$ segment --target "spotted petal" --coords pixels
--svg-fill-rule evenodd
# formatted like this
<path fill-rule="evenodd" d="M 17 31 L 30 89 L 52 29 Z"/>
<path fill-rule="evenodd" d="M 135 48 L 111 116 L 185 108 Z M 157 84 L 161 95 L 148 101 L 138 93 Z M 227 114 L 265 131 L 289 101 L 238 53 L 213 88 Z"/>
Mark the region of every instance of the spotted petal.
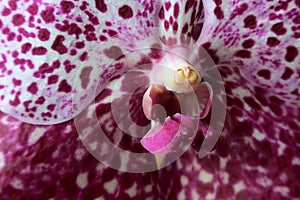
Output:
<path fill-rule="evenodd" d="M 270 93 L 274 93 L 278 94 L 287 102 L 299 105 L 300 96 L 299 91 L 300 81 L 299 77 L 300 55 L 300 32 L 299 28 L 300 18 L 300 6 L 298 0 L 284 2 L 270 1 L 237 1 L 229 0 L 217 1 L 203 0 L 205 11 L 205 21 L 199 41 L 212 55 L 217 63 L 224 63 L 238 66 L 241 70 L 242 75 L 248 79 L 251 83 L 260 85 Z"/>
<path fill-rule="evenodd" d="M 121 74 L 140 61 L 140 54 L 136 53 L 133 58 L 125 54 L 129 51 L 143 47 L 143 42 L 151 43 L 151 38 L 153 34 L 143 28 L 155 26 L 153 17 L 154 13 L 155 1 L 147 2 L 126 1 L 113 4 L 99 0 L 89 2 L 83 1 L 34 1 L 1 1 L 0 10 L 1 14 L 0 27 L 0 38 L 1 42 L 0 57 L 0 110 L 24 121 L 37 124 L 52 124 L 62 122 L 72 118 L 82 111 L 101 91 L 111 78 Z"/>

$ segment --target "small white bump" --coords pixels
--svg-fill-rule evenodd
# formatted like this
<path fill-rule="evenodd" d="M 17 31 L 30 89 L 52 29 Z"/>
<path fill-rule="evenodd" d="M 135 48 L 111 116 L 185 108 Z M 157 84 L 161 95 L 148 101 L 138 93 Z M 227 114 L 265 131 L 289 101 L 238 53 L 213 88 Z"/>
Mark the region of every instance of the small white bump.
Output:
<path fill-rule="evenodd" d="M 180 178 L 180 181 L 182 186 L 186 186 L 188 183 L 188 178 L 186 176 L 182 175 Z"/>
<path fill-rule="evenodd" d="M 45 131 L 45 129 L 43 128 L 35 128 L 35 129 L 30 135 L 28 140 L 28 144 L 31 145 L 35 144 L 43 135 Z"/>
<path fill-rule="evenodd" d="M 137 193 L 136 188 L 137 184 L 135 182 L 134 185 L 126 191 L 131 198 L 134 198 L 132 197 L 136 196 Z"/>
<path fill-rule="evenodd" d="M 181 190 L 181 191 L 178 195 L 178 200 L 182 200 L 186 199 L 185 192 L 185 190 Z"/>
<path fill-rule="evenodd" d="M 78 187 L 82 189 L 86 187 L 88 183 L 87 176 L 88 178 L 88 173 L 80 173 L 77 177 L 76 182 L 78 186 Z"/>
<path fill-rule="evenodd" d="M 204 170 L 201 170 L 199 176 L 199 180 L 203 182 L 204 183 L 210 183 L 212 181 L 213 177 L 214 176 Z"/>
<path fill-rule="evenodd" d="M 113 180 L 104 184 L 104 187 L 108 193 L 113 194 L 115 192 L 117 184 L 117 180 L 115 179 L 114 179 Z"/>
<path fill-rule="evenodd" d="M 2 169 L 5 165 L 5 157 L 3 153 L 1 151 L 0 154 L 0 169 Z"/>

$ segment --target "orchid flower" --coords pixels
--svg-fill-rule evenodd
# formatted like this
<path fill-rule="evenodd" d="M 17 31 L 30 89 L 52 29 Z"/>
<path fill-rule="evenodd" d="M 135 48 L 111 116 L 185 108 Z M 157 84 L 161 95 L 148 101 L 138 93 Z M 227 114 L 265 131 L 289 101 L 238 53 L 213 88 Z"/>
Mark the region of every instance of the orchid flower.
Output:
<path fill-rule="evenodd" d="M 49 0 L 29 1 L 0 0 L 0 53 L 0 148 L 0 199 L 296 199 L 300 197 L 300 172 L 299 137 L 300 119 L 299 90 L 300 4 L 298 0 L 274 2 L 269 0 L 253 1 L 238 0 L 168 1 L 112 1 L 106 0 L 84 1 L 53 1 Z M 208 127 L 215 101 L 221 101 L 222 91 L 214 86 L 223 84 L 210 76 L 203 62 L 220 72 L 226 91 L 226 117 L 223 131 L 217 143 L 204 158 L 199 158 L 203 143 L 214 130 Z M 137 161 L 150 169 L 156 166 L 154 154 L 166 166 L 158 171 L 139 173 L 125 173 L 126 169 L 140 170 Z M 116 147 L 124 150 L 124 154 L 117 154 Z M 210 60 L 202 53 L 204 48 L 210 56 Z M 105 159 L 106 167 L 99 159 Z M 108 146 L 110 140 L 115 146 Z M 142 158 L 135 155 L 146 155 Z"/>

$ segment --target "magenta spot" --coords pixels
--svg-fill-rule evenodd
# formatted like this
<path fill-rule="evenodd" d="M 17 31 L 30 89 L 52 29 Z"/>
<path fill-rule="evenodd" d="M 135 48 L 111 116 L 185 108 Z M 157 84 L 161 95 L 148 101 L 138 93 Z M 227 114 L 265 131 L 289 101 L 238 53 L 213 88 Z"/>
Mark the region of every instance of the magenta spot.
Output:
<path fill-rule="evenodd" d="M 83 40 L 82 42 L 76 42 L 76 45 L 75 43 L 76 48 L 80 49 L 84 48 L 85 44 Z"/>
<path fill-rule="evenodd" d="M 9 104 L 13 106 L 18 106 L 20 103 L 20 99 L 19 98 L 20 92 L 18 92 L 15 96 L 14 100 L 13 101 L 9 101 Z"/>
<path fill-rule="evenodd" d="M 164 12 L 164 8 L 162 6 L 159 12 L 159 18 L 163 20 L 165 16 Z"/>
<path fill-rule="evenodd" d="M 186 13 L 194 6 L 195 2 L 195 0 L 189 0 L 186 2 L 185 9 L 185 13 Z"/>
<path fill-rule="evenodd" d="M 14 78 L 13 77 L 12 81 L 15 87 L 16 86 L 20 86 L 22 83 L 22 81 Z"/>
<path fill-rule="evenodd" d="M 256 110 L 260 110 L 261 108 L 261 107 L 258 103 L 258 102 L 253 99 L 255 98 L 249 97 L 244 97 L 245 102 L 252 108 Z M 246 129 L 245 129 L 243 130 L 248 130 Z"/>
<path fill-rule="evenodd" d="M 50 111 L 54 111 L 54 110 L 56 106 L 55 104 L 49 104 L 47 107 L 48 110 Z"/>
<path fill-rule="evenodd" d="M 81 56 L 80 54 L 79 60 L 80 58 L 80 61 L 84 61 L 87 60 L 88 55 L 87 52 L 84 52 Z"/>
<path fill-rule="evenodd" d="M 15 39 L 16 34 L 13 32 L 12 32 L 8 34 L 7 39 L 9 41 L 11 41 Z"/>
<path fill-rule="evenodd" d="M 73 56 L 77 54 L 77 50 L 73 49 L 70 50 L 70 55 Z"/>
<path fill-rule="evenodd" d="M 99 11 L 104 13 L 105 12 L 107 11 L 107 7 L 104 0 L 95 0 L 96 7 Z"/>
<path fill-rule="evenodd" d="M 103 35 L 102 35 L 99 37 L 100 41 L 106 41 L 107 39 L 108 38 Z"/>
<path fill-rule="evenodd" d="M 165 3 L 165 7 L 167 11 L 169 10 L 171 6 L 171 1 L 170 3 L 169 1 Z"/>
<path fill-rule="evenodd" d="M 7 8 L 4 8 L 2 11 L 1 15 L 4 16 L 9 16 L 7 15 L 11 14 L 11 10 Z"/>
<path fill-rule="evenodd" d="M 133 11 L 130 6 L 126 5 L 122 5 L 124 6 L 120 7 L 118 12 L 119 16 L 120 16 L 125 19 L 129 19 L 129 18 L 133 17 Z"/>
<path fill-rule="evenodd" d="M 257 25 L 256 17 L 254 15 L 251 15 L 247 16 L 244 20 L 244 27 L 247 28 L 251 29 L 255 29 Z"/>
<path fill-rule="evenodd" d="M 166 19 L 164 22 L 164 26 L 165 30 L 168 30 L 169 28 L 169 23 Z"/>
<path fill-rule="evenodd" d="M 57 83 L 59 78 L 58 75 L 52 75 L 48 77 L 48 83 L 46 84 L 50 85 L 55 84 Z"/>
<path fill-rule="evenodd" d="M 3 23 L 0 19 L 0 30 L 2 28 L 3 24 Z"/>
<path fill-rule="evenodd" d="M 20 26 L 20 25 L 24 24 L 25 20 L 23 16 L 24 15 L 19 14 L 15 14 L 12 19 L 12 23 L 16 26 Z"/>
<path fill-rule="evenodd" d="M 177 1 L 174 6 L 174 8 L 173 15 L 175 19 L 177 19 L 179 15 L 179 5 Z"/>
<path fill-rule="evenodd" d="M 38 32 L 38 37 L 41 41 L 45 41 L 49 40 L 50 36 L 50 32 L 46 29 L 40 29 Z"/>
<path fill-rule="evenodd" d="M 35 4 L 30 5 L 27 9 L 27 10 L 30 14 L 35 15 L 38 13 L 38 6 Z"/>
<path fill-rule="evenodd" d="M 68 83 L 66 80 L 62 80 L 59 85 L 58 88 L 58 92 L 62 92 L 69 93 L 71 92 L 72 88 Z"/>
<path fill-rule="evenodd" d="M 51 47 L 53 50 L 58 52 L 59 54 L 63 54 L 67 53 L 68 49 L 67 48 L 63 43 L 63 42 L 65 39 L 65 37 L 61 35 L 58 35 L 54 41 Z"/>
<path fill-rule="evenodd" d="M 42 96 L 41 96 L 34 102 L 37 104 L 41 105 L 45 102 L 45 98 Z"/>
<path fill-rule="evenodd" d="M 41 16 L 43 20 L 47 23 L 49 23 L 54 22 L 55 18 L 54 12 L 54 8 L 50 7 L 48 7 L 48 9 L 47 7 L 45 11 L 44 9 L 41 13 Z"/>
<path fill-rule="evenodd" d="M 273 37 L 268 37 L 267 41 L 267 45 L 271 47 L 272 47 L 276 46 L 280 44 L 280 42 L 277 38 Z"/>
<path fill-rule="evenodd" d="M 188 27 L 189 27 L 187 23 L 183 26 L 182 30 L 182 34 L 183 34 L 187 33 L 188 29 Z"/>
<path fill-rule="evenodd" d="M 113 59 L 119 59 L 124 57 L 124 56 L 121 49 L 117 46 L 112 46 L 111 48 L 107 49 L 104 50 L 105 55 L 110 58 Z"/>
<path fill-rule="evenodd" d="M 178 23 L 176 22 L 174 22 L 173 27 L 173 31 L 176 31 L 177 33 L 178 29 Z"/>
<path fill-rule="evenodd" d="M 15 1 L 11 0 L 10 0 L 8 4 L 9 6 L 12 10 L 16 10 L 17 9 L 17 5 Z"/>
<path fill-rule="evenodd" d="M 259 76 L 264 78 L 268 80 L 271 78 L 271 72 L 270 71 L 266 69 L 261 69 L 263 70 L 259 70 L 257 74 Z"/>
<path fill-rule="evenodd" d="M 38 90 L 37 83 L 35 82 L 31 84 L 27 89 L 27 91 L 34 95 L 35 94 L 36 94 Z"/>
<path fill-rule="evenodd" d="M 287 67 L 281 77 L 283 80 L 288 80 L 293 74 L 293 70 Z"/>
<path fill-rule="evenodd" d="M 286 29 L 283 25 L 283 22 L 279 22 L 279 23 L 274 24 L 271 29 L 272 31 L 278 35 L 283 35 L 285 34 L 287 30 Z"/>
<path fill-rule="evenodd" d="M 300 8 L 300 1 L 298 0 L 294 0 L 296 5 Z"/>
<path fill-rule="evenodd" d="M 288 62 L 293 62 L 296 57 L 297 57 L 298 53 L 298 49 L 296 47 L 292 46 L 288 46 L 286 49 L 285 61 L 286 60 Z"/>
<path fill-rule="evenodd" d="M 92 71 L 93 68 L 91 67 L 86 67 L 84 68 L 83 68 L 80 75 L 81 87 L 84 89 L 86 89 L 90 81 L 90 75 Z"/>
<path fill-rule="evenodd" d="M 220 20 L 224 18 L 224 14 L 221 8 L 222 7 L 217 7 L 214 9 L 214 13 L 218 20 L 219 19 Z"/>
<path fill-rule="evenodd" d="M 118 34 L 116 31 L 110 29 L 109 31 L 108 29 L 108 34 L 111 38 L 112 37 Z"/>
<path fill-rule="evenodd" d="M 253 47 L 255 43 L 255 41 L 251 39 L 248 39 L 244 41 L 242 45 L 245 49 L 248 49 Z"/>
<path fill-rule="evenodd" d="M 247 50 L 240 50 L 236 52 L 235 55 L 236 57 L 245 58 L 251 58 L 251 52 Z"/>
<path fill-rule="evenodd" d="M 62 12 L 65 13 L 70 13 L 70 12 L 75 6 L 73 2 L 69 1 L 62 1 L 60 4 Z"/>
<path fill-rule="evenodd" d="M 88 24 L 84 26 L 85 28 L 85 32 L 94 32 L 95 30 L 96 29 L 92 26 L 94 25 Z"/>
<path fill-rule="evenodd" d="M 32 50 L 32 54 L 35 55 L 45 55 L 47 53 L 47 49 L 41 46 L 39 47 L 34 47 Z"/>

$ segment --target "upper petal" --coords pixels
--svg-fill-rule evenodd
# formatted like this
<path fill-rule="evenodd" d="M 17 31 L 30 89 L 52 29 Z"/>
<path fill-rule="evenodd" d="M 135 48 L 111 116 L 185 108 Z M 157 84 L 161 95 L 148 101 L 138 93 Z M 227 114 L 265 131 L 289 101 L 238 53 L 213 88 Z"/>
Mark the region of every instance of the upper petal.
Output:
<path fill-rule="evenodd" d="M 122 73 L 140 61 L 141 53 L 137 53 L 132 57 L 125 55 L 128 51 L 143 47 L 143 42 L 151 43 L 151 38 L 154 34 L 145 29 L 154 26 L 155 20 L 151 17 L 155 14 L 156 2 L 119 1 L 118 5 L 102 1 L 78 1 L 74 2 L 66 1 L 40 1 L 36 2 L 26 1 L 17 1 L 12 8 L 10 1 L 1 1 L 0 10 L 2 14 L 0 22 L 0 37 L 1 41 L 0 58 L 0 110 L 24 121 L 39 124 L 52 124 L 68 120 L 82 111 L 99 93 L 112 77 Z"/>
<path fill-rule="evenodd" d="M 287 102 L 294 103 L 298 103 L 300 98 L 299 92 L 300 80 L 299 78 L 300 54 L 299 50 L 300 46 L 300 34 L 299 27 L 300 9 L 298 1 L 279 2 L 277 1 L 236 1 L 230 0 L 216 1 L 204 0 L 205 21 L 199 41 L 212 55 L 217 63 L 225 63 L 239 66 L 242 75 L 254 84 L 261 85 L 271 93 L 279 94 Z"/>

